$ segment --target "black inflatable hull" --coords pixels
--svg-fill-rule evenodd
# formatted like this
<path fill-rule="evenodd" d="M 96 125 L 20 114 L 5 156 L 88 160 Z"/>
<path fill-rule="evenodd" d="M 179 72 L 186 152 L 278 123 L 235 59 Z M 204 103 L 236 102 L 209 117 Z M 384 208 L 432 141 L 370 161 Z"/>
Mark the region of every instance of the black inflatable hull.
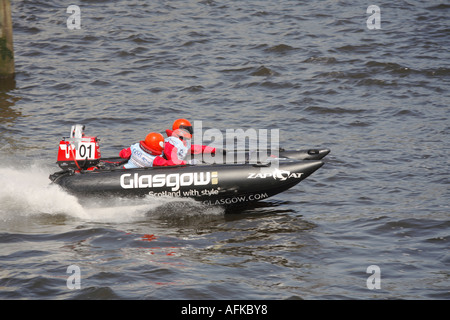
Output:
<path fill-rule="evenodd" d="M 295 186 L 322 166 L 323 162 L 319 160 L 298 160 L 284 159 L 278 163 L 260 164 L 227 164 L 184 166 L 144 168 L 134 169 L 115 169 L 78 172 L 64 171 L 56 173 L 50 176 L 51 180 L 72 194 L 84 196 L 112 196 L 131 197 L 148 195 L 155 196 L 166 196 L 186 198 L 192 198 L 209 205 L 239 205 L 266 199 Z"/>

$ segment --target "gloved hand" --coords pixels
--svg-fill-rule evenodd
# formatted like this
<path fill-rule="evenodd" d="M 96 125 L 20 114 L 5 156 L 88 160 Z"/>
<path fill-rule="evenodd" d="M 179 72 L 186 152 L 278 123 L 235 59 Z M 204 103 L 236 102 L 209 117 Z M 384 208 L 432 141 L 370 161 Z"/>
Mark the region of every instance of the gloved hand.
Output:
<path fill-rule="evenodd" d="M 120 151 L 119 156 L 124 159 L 129 159 L 131 157 L 132 151 L 131 153 L 131 148 L 125 148 Z"/>

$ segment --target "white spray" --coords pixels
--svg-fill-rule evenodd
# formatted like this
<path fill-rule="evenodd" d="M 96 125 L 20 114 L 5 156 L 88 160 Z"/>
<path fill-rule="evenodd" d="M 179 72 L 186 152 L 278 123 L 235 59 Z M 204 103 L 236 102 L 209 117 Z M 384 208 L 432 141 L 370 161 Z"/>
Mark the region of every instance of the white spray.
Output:
<path fill-rule="evenodd" d="M 206 210 L 193 200 L 162 197 L 135 198 L 131 199 L 127 198 L 101 199 L 102 198 L 81 199 L 69 194 L 57 185 L 50 183 L 49 176 L 51 169 L 36 165 L 23 168 L 19 168 L 8 166 L 0 168 L 0 221 L 33 217 L 44 215 L 63 215 L 69 218 L 91 221 L 119 223 L 136 221 L 148 218 L 149 214 L 158 217 L 161 210 L 167 214 L 167 206 L 172 207 L 174 212 L 179 211 L 185 214 L 190 212 L 220 215 L 224 212 L 219 208 Z"/>

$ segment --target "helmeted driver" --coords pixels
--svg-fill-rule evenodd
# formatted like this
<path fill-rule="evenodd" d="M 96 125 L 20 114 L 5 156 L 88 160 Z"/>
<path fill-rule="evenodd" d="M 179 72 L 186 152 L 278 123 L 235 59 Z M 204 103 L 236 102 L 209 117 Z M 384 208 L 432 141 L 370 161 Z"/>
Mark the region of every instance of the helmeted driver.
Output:
<path fill-rule="evenodd" d="M 167 129 L 166 132 L 168 138 L 165 139 L 164 147 L 165 151 L 164 153 L 166 158 L 171 160 L 175 163 L 179 163 L 181 161 L 185 159 L 188 154 L 192 154 L 209 153 L 213 154 L 216 152 L 216 148 L 204 145 L 192 145 L 191 141 L 193 133 L 193 128 L 191 124 L 188 120 L 184 119 L 178 119 L 174 121 L 172 126 L 172 130 Z"/>
<path fill-rule="evenodd" d="M 175 163 L 170 159 L 166 159 L 163 157 L 164 145 L 164 138 L 161 133 L 151 132 L 146 136 L 145 140 L 139 142 L 132 145 L 128 148 L 122 149 L 119 154 L 120 158 L 128 159 L 128 161 L 124 166 L 124 168 L 129 169 L 145 167 L 162 166 L 183 165 L 187 163 L 184 161 L 178 161 Z"/>

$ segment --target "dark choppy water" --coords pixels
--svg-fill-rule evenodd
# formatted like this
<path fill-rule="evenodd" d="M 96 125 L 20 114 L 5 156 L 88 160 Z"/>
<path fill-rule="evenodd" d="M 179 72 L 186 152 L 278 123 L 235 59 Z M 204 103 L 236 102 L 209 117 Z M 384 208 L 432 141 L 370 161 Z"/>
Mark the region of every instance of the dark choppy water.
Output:
<path fill-rule="evenodd" d="M 66 26 L 68 1 L 12 0 L 17 75 L 15 86 L 1 85 L 0 148 L 2 164 L 0 171 L 0 299 L 8 299 L 322 299 L 449 299 L 449 96 L 449 3 L 444 1 L 377 1 L 381 11 L 381 30 L 367 29 L 367 1 L 78 1 L 81 11 L 81 30 L 68 30 Z M 86 124 L 88 133 L 100 136 L 103 155 L 112 156 L 151 130 L 164 131 L 177 116 L 202 121 L 205 128 L 281 129 L 281 146 L 288 148 L 331 147 L 325 166 L 299 185 L 240 214 L 226 214 L 219 208 L 205 209 L 194 204 L 180 211 L 172 201 L 152 200 L 81 201 L 48 184 L 47 175 L 58 168 L 54 165 L 58 141 L 74 122 Z M 368 290 L 366 283 L 369 265 L 378 265 L 381 272 L 381 289 Z M 67 289 L 69 265 L 79 266 L 81 273 L 80 289 Z"/>

